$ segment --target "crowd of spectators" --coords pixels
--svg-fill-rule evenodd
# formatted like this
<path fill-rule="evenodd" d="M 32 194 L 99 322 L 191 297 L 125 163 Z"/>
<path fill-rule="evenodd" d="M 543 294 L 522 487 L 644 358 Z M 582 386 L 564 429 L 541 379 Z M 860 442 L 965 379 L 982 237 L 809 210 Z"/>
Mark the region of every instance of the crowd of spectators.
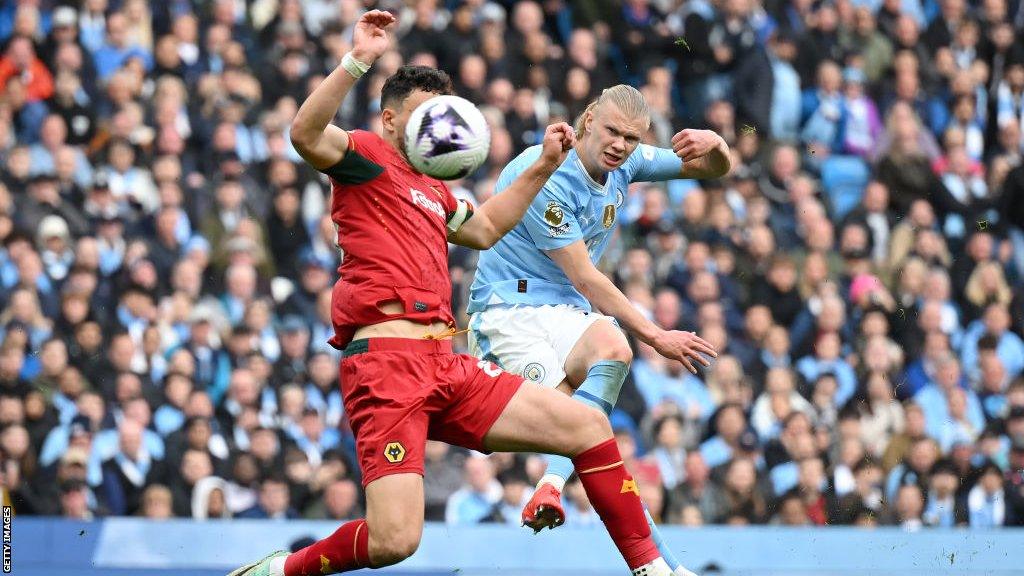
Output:
<path fill-rule="evenodd" d="M 365 8 L 380 7 L 398 12 L 397 41 L 344 102 L 338 125 L 376 129 L 382 80 L 406 62 L 449 71 L 458 93 L 479 104 L 493 127 L 487 164 L 452 189 L 477 203 L 488 198 L 501 169 L 556 120 L 572 121 L 601 89 L 622 81 L 641 87 L 654 113 L 646 141 L 665 146 L 678 128 L 708 127 L 723 135 L 733 148 L 735 169 L 720 181 L 633 185 L 620 210 L 621 231 L 601 265 L 636 305 L 662 327 L 695 330 L 721 352 L 713 366 L 695 377 L 641 343 L 611 423 L 653 516 L 667 524 L 979 526 L 1024 525 L 1024 62 L 1024 3 L 1016 0 L 523 0 L 165 0 L 9 0 L 0 11 L 0 485 L 18 515 L 353 519 L 362 513 L 362 490 L 338 383 L 338 352 L 329 347 L 331 288 L 340 259 L 328 210 L 326 179 L 303 163 L 289 142 L 288 127 L 303 98 L 349 51 L 353 25 Z M 426 448 L 426 517 L 453 523 L 519 522 L 519 511 L 544 468 L 540 456 L 478 455 L 431 441 Z M 476 255 L 451 249 L 454 307 L 463 311 Z M 600 524 L 577 482 L 565 489 L 568 524 Z"/>

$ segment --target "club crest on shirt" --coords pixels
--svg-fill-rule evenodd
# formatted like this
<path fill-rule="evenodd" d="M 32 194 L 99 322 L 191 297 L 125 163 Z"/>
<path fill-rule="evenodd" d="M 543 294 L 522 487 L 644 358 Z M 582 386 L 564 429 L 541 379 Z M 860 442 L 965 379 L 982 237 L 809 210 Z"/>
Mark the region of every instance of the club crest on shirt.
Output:
<path fill-rule="evenodd" d="M 544 215 L 545 221 L 551 226 L 557 226 L 561 225 L 564 219 L 564 209 L 555 202 L 548 202 Z"/>
<path fill-rule="evenodd" d="M 605 229 L 611 228 L 615 221 L 616 213 L 616 206 L 612 204 L 608 204 L 610 205 L 605 205 L 603 214 L 602 223 Z"/>
<path fill-rule="evenodd" d="M 523 372 L 523 377 L 533 382 L 541 383 L 545 376 L 546 372 L 543 366 L 540 363 L 532 362 L 527 364 Z"/>

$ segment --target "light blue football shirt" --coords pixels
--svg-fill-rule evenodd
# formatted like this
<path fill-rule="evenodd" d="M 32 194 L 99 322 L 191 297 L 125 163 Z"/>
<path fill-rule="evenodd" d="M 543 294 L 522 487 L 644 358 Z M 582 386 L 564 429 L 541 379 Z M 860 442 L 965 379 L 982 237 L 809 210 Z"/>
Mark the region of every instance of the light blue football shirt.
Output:
<path fill-rule="evenodd" d="M 579 293 L 559 267 L 545 252 L 565 247 L 580 239 L 585 242 L 592 262 L 597 263 L 605 250 L 618 220 L 617 216 L 631 182 L 671 180 L 678 177 L 683 163 L 671 150 L 640 144 L 623 165 L 608 174 L 604 185 L 593 180 L 585 170 L 575 150 L 570 151 L 563 163 L 543 187 L 520 222 L 493 247 L 481 253 L 475 278 L 470 291 L 469 313 L 479 312 L 490 306 L 523 305 L 533 306 L 571 304 L 589 311 L 591 307 L 587 299 Z M 496 194 L 504 190 L 540 156 L 541 146 L 537 145 L 525 150 L 502 171 L 496 184 Z"/>

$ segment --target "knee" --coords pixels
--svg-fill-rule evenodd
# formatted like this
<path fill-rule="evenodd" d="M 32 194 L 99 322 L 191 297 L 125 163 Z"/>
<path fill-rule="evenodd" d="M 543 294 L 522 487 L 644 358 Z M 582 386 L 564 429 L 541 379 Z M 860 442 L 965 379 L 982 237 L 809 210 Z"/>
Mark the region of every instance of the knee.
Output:
<path fill-rule="evenodd" d="M 377 534 L 371 529 L 369 541 L 369 554 L 372 567 L 377 568 L 388 566 L 399 563 L 414 554 L 418 548 L 421 536 L 418 532 L 408 529 L 398 529 L 381 534 Z M 379 530 L 375 532 L 383 532 Z"/>
<path fill-rule="evenodd" d="M 612 361 L 618 361 L 628 365 L 630 364 L 633 358 L 633 353 L 626 340 L 620 337 L 617 341 L 610 346 L 604 359 Z"/>
<path fill-rule="evenodd" d="M 571 454 L 568 456 L 573 457 L 602 442 L 612 437 L 612 430 L 607 416 L 599 409 L 588 406 L 582 406 L 579 425 L 574 428 L 573 441 L 570 445 Z"/>
<path fill-rule="evenodd" d="M 598 349 L 598 360 L 622 362 L 626 364 L 630 364 L 633 358 L 633 353 L 627 341 L 621 332 L 617 329 L 613 329 L 606 334 L 599 344 Z"/>

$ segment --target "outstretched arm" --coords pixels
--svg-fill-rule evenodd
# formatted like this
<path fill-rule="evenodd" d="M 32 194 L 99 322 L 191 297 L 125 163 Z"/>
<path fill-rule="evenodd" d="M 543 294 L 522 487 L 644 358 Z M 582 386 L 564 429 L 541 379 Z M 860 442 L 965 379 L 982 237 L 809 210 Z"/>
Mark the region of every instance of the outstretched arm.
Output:
<path fill-rule="evenodd" d="M 346 66 L 358 71 L 361 65 L 367 68 L 386 51 L 388 44 L 386 28 L 395 22 L 396 18 L 388 12 L 373 10 L 364 14 L 356 25 L 353 34 L 353 50 L 333 72 L 312 92 L 299 109 L 291 125 L 290 136 L 292 143 L 301 156 L 315 169 L 324 170 L 332 167 L 342 160 L 349 146 L 349 138 L 346 131 L 330 123 L 347 95 L 358 79 Z"/>
<path fill-rule="evenodd" d="M 480 206 L 472 217 L 448 237 L 454 243 L 480 250 L 490 248 L 520 221 L 539 192 L 564 159 L 575 143 L 575 131 L 565 122 L 548 126 L 545 133 L 541 155 L 500 194 L 494 195 Z"/>
<path fill-rule="evenodd" d="M 593 264 L 583 241 L 578 240 L 563 248 L 547 251 L 548 256 L 559 266 L 580 293 L 604 313 L 613 316 L 628 330 L 642 341 L 652 346 L 663 356 L 681 361 L 693 374 L 697 372 L 690 359 L 706 366 L 711 364 L 702 354 L 717 358 L 717 354 L 708 343 L 691 332 L 663 330 L 642 315 L 608 277 L 601 273 Z"/>
<path fill-rule="evenodd" d="M 686 129 L 677 133 L 672 139 L 673 151 L 684 161 L 678 177 L 690 179 L 708 179 L 721 177 L 727 174 L 731 168 L 731 158 L 728 145 L 721 136 L 711 130 L 698 130 Z"/>

